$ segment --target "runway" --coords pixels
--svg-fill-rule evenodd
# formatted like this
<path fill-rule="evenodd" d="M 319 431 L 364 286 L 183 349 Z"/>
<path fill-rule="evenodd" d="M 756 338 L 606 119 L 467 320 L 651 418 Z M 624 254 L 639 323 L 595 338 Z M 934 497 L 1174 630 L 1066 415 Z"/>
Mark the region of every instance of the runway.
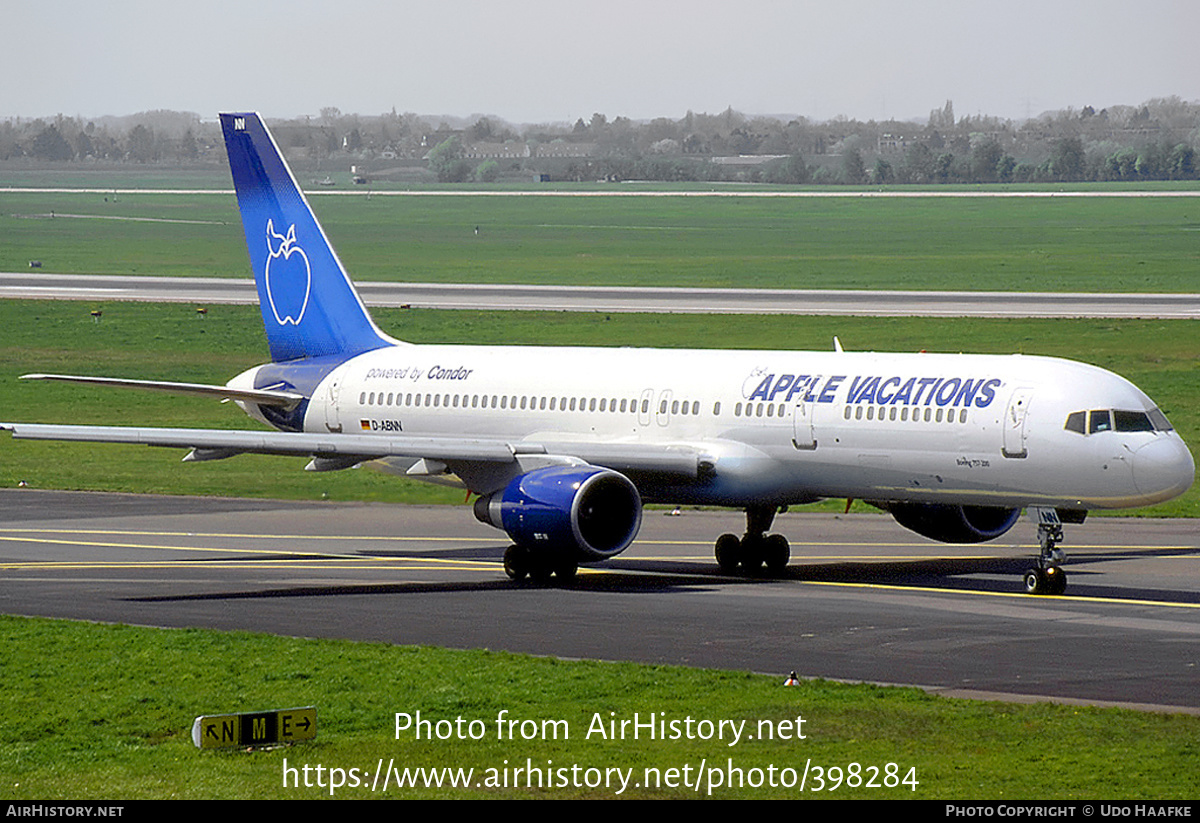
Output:
<path fill-rule="evenodd" d="M 1066 529 L 1068 597 L 1032 597 L 1019 593 L 1021 575 L 1034 553 L 1034 526 L 1025 520 L 998 542 L 965 547 L 937 544 L 910 534 L 884 515 L 783 514 L 775 526 L 792 541 L 793 564 L 782 580 L 720 576 L 710 550 L 716 535 L 745 528 L 739 512 L 647 511 L 640 537 L 623 556 L 582 572 L 570 589 L 510 583 L 501 567 L 505 535 L 476 522 L 467 508 L 181 498 L 0 489 L 0 612 L 171 627 L 200 627 L 463 648 L 489 648 L 563 657 L 637 661 L 911 685 L 957 696 L 1074 701 L 1200 712 L 1200 538 L 1191 521 L 1099 518 Z"/>
<path fill-rule="evenodd" d="M 1200 319 L 1200 294 L 1121 294 L 830 290 L 775 290 L 688 288 L 399 283 L 363 281 L 355 284 L 367 306 L 451 309 L 679 313 L 786 314 L 807 315 L 1025 317 L 1060 318 L 1074 317 Z M 251 279 L 147 277 L 104 275 L 66 275 L 16 272 L 0 274 L 0 298 L 173 302 L 203 304 L 254 304 L 259 300 Z"/>
<path fill-rule="evenodd" d="M 1030 191 L 995 190 L 886 190 L 882 189 L 784 190 L 713 189 L 703 190 L 655 190 L 638 187 L 623 190 L 610 188 L 590 190 L 524 189 L 429 190 L 413 189 L 352 189 L 306 188 L 304 196 L 359 197 L 480 197 L 519 198 L 537 197 L 558 198 L 752 198 L 819 199 L 929 199 L 979 199 L 1035 198 L 1040 199 L 1083 198 L 1161 198 L 1200 197 L 1200 191 L 1189 190 L 1103 191 L 1078 190 Z M 114 195 L 199 195 L 234 196 L 234 189 L 212 188 L 125 188 L 0 186 L 0 193 L 27 194 L 59 193 Z"/>

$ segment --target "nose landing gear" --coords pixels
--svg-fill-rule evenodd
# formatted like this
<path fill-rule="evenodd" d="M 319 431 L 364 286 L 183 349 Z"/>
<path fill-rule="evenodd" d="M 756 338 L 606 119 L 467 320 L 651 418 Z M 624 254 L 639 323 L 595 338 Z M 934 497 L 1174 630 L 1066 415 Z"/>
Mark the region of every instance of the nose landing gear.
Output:
<path fill-rule="evenodd" d="M 1064 539 L 1062 524 L 1055 509 L 1031 507 L 1029 512 L 1038 519 L 1038 538 L 1040 549 L 1037 567 L 1027 570 L 1023 577 L 1025 591 L 1030 594 L 1060 595 L 1064 593 L 1067 583 L 1067 578 L 1061 567 L 1066 558 L 1065 552 L 1056 546 Z"/>

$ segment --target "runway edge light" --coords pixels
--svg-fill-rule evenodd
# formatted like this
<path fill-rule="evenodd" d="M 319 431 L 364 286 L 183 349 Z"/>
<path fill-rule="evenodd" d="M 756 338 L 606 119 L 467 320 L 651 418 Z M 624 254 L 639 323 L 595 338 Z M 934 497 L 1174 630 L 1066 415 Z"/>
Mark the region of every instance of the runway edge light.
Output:
<path fill-rule="evenodd" d="M 202 749 L 247 746 L 260 746 L 292 743 L 316 739 L 317 711 L 314 706 L 289 709 L 196 717 L 192 727 L 192 740 L 196 747 Z"/>

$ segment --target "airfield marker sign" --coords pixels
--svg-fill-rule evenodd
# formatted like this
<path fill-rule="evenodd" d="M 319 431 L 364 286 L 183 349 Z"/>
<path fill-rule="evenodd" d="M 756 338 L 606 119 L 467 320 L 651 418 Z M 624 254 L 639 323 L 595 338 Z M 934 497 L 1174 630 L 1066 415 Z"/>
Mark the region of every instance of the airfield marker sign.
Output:
<path fill-rule="evenodd" d="M 292 709 L 207 716 L 200 716 L 195 719 L 192 729 L 192 738 L 196 747 L 201 749 L 243 746 L 262 746 L 316 739 L 316 707 L 303 707 Z"/>

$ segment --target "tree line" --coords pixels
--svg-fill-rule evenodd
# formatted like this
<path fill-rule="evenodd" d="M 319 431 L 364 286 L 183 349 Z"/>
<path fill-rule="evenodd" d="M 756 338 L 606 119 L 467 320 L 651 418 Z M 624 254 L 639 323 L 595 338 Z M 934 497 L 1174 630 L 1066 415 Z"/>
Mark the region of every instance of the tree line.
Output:
<path fill-rule="evenodd" d="M 955 117 L 952 101 L 931 111 L 926 122 L 788 119 L 748 116 L 734 110 L 639 121 L 597 113 L 572 123 L 515 125 L 495 117 L 429 118 L 410 113 L 363 116 L 325 107 L 318 116 L 270 122 L 277 138 L 294 164 L 330 169 L 353 164 L 382 179 L 396 169 L 449 182 L 486 182 L 529 174 L 569 180 L 738 181 L 786 184 L 990 183 L 1197 180 L 1196 146 L 1200 144 L 1200 105 L 1169 96 L 1130 106 L 1068 108 L 1019 122 L 987 116 Z M 64 116 L 0 121 L 0 163 L 38 163 L 224 165 L 224 148 L 217 122 L 189 112 L 155 111 L 119 118 L 86 119 Z"/>

